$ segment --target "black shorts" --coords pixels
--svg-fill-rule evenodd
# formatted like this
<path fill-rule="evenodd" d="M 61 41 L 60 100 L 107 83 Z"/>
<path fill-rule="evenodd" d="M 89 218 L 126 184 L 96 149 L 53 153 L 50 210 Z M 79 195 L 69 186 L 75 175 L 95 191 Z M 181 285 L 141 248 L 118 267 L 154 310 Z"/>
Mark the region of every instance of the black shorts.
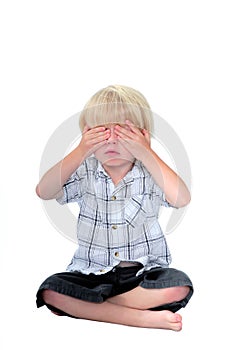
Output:
<path fill-rule="evenodd" d="M 99 275 L 90 274 L 86 275 L 79 272 L 66 272 L 54 274 L 45 280 L 40 287 L 37 293 L 37 308 L 46 305 L 50 310 L 58 312 L 61 315 L 69 316 L 69 315 L 58 309 L 50 305 L 47 305 L 43 299 L 42 292 L 47 289 L 82 300 L 90 302 L 100 303 L 111 297 L 127 292 L 138 286 L 151 289 L 152 288 L 157 289 L 174 287 L 179 286 L 188 286 L 190 290 L 187 296 L 182 300 L 150 309 L 151 310 L 168 310 L 175 312 L 186 306 L 193 293 L 193 286 L 191 281 L 187 275 L 183 272 L 172 268 L 154 268 L 148 271 L 143 272 L 140 276 L 136 276 L 137 273 L 143 266 L 131 266 L 129 267 L 117 267 L 105 274 Z"/>

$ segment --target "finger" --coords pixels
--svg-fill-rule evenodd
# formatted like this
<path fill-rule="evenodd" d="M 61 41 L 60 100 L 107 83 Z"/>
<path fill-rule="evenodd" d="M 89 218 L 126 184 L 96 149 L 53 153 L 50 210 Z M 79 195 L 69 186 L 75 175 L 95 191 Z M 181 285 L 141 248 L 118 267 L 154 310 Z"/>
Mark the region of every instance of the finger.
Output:
<path fill-rule="evenodd" d="M 88 140 L 93 144 L 95 144 L 102 141 L 107 140 L 110 136 L 110 132 L 109 130 L 105 130 L 105 131 L 92 134 L 91 133 L 88 137 Z"/>
<path fill-rule="evenodd" d="M 143 128 L 142 133 L 149 144 L 150 144 L 151 140 L 149 132 L 145 129 L 144 130 Z"/>
<path fill-rule="evenodd" d="M 129 127 L 132 131 L 133 132 L 137 134 L 140 134 L 141 133 L 139 128 L 134 125 L 130 120 L 127 120 L 125 121 L 126 125 L 130 126 Z"/>
<path fill-rule="evenodd" d="M 84 133 L 89 132 L 90 134 L 95 133 L 105 131 L 105 127 L 102 126 L 91 128 L 90 127 L 86 125 L 83 130 L 83 133 L 86 132 Z"/>
<path fill-rule="evenodd" d="M 114 131 L 115 129 L 115 132 L 118 136 L 123 137 L 128 137 L 132 138 L 133 134 L 133 132 L 131 130 L 121 126 L 117 125 L 116 124 Z"/>
<path fill-rule="evenodd" d="M 92 129 L 90 132 L 85 134 L 85 141 L 90 143 L 91 144 L 95 144 L 101 141 L 106 140 L 110 137 L 110 131 L 108 130 L 100 131 L 96 132 L 95 129 L 93 133 Z"/>

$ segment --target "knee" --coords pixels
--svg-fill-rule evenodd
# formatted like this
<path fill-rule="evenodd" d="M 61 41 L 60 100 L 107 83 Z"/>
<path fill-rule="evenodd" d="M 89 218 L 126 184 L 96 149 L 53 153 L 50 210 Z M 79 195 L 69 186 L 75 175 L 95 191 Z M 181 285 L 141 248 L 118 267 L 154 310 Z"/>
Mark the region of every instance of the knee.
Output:
<path fill-rule="evenodd" d="M 49 305 L 54 305 L 56 302 L 58 298 L 58 293 L 52 290 L 46 289 L 42 292 L 42 295 L 45 303 Z"/>
<path fill-rule="evenodd" d="M 170 302 L 174 302 L 183 300 L 188 294 L 190 290 L 191 289 L 187 286 L 176 286 L 178 287 L 167 288 L 166 291 L 166 297 L 169 301 Z"/>

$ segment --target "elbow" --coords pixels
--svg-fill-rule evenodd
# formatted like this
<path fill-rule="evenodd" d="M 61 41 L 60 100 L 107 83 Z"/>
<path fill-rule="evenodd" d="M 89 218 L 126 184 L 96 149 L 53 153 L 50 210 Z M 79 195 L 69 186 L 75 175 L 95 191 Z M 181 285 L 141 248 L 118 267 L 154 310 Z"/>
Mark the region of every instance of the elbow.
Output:
<path fill-rule="evenodd" d="M 178 202 L 176 207 L 179 208 L 185 207 L 186 206 L 190 203 L 191 199 L 191 196 L 189 192 L 188 193 L 181 197 Z"/>
<path fill-rule="evenodd" d="M 186 200 L 182 202 L 180 207 L 185 207 L 189 204 L 191 199 L 187 199 L 189 200 Z"/>
<path fill-rule="evenodd" d="M 37 185 L 35 189 L 35 191 L 38 197 L 41 198 L 41 195 L 39 185 Z"/>
<path fill-rule="evenodd" d="M 41 192 L 41 187 L 38 185 L 40 184 L 38 184 L 35 189 L 35 191 L 37 195 L 40 199 L 47 200 L 51 198 L 48 198 L 45 194 Z"/>

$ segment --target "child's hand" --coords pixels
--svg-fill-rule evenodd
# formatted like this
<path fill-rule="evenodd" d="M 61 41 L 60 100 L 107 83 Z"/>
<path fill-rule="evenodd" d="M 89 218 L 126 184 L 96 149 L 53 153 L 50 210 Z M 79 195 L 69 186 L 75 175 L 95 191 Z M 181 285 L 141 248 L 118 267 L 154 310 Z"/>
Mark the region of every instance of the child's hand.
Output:
<path fill-rule="evenodd" d="M 134 125 L 134 124 L 127 120 L 126 123 L 126 127 L 122 127 L 118 125 L 115 126 L 115 133 L 117 134 L 119 142 L 137 159 L 141 161 L 143 157 L 145 157 L 146 150 L 149 150 L 151 144 L 150 140 L 150 136 L 147 130 L 143 129 L 141 130 Z"/>
<path fill-rule="evenodd" d="M 85 126 L 83 130 L 82 138 L 78 147 L 82 151 L 84 158 L 86 158 L 96 151 L 98 148 L 105 144 L 110 135 L 110 130 L 109 130 L 102 126 L 93 128 L 91 129 L 87 126 Z"/>

